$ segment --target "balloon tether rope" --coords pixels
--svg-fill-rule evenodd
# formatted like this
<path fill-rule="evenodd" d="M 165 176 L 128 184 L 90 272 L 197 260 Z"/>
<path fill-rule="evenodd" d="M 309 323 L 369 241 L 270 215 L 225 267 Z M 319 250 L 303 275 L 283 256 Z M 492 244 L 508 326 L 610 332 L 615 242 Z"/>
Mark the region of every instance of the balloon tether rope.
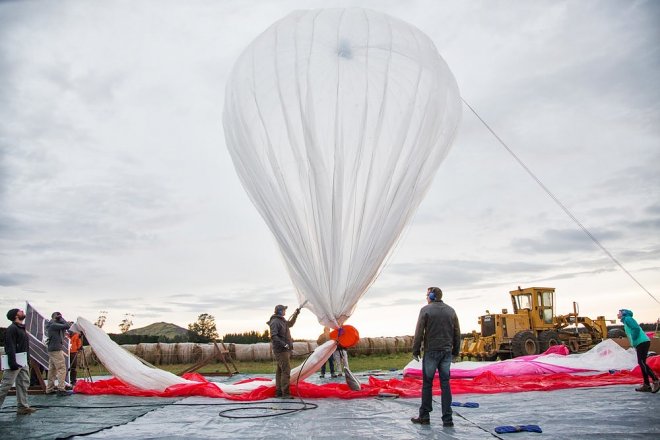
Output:
<path fill-rule="evenodd" d="M 547 187 L 531 170 L 493 130 L 470 105 L 466 102 L 464 98 L 461 98 L 463 102 L 482 123 L 488 130 L 507 151 L 544 191 L 578 226 L 596 245 L 640 287 L 654 300 L 660 304 L 660 301 L 648 290 L 624 267 L 622 263 L 617 260 L 605 247 L 576 217 Z"/>

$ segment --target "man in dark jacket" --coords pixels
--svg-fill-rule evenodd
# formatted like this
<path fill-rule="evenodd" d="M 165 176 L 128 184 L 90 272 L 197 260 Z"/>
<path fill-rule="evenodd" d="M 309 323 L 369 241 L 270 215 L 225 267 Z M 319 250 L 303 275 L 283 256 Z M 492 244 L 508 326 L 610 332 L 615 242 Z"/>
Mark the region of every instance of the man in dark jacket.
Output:
<path fill-rule="evenodd" d="M 300 308 L 296 309 L 294 313 L 288 321 L 284 317 L 286 313 L 287 306 L 281 305 L 277 305 L 268 323 L 270 327 L 271 346 L 277 363 L 276 378 L 276 397 L 280 397 L 289 399 L 293 398 L 290 394 L 290 355 L 293 348 L 293 340 L 289 329 L 294 326 L 300 312 Z"/>
<path fill-rule="evenodd" d="M 46 323 L 47 345 L 49 358 L 47 394 L 53 394 L 55 391 L 55 381 L 57 378 L 57 396 L 67 396 L 70 394 L 66 392 L 66 376 L 67 370 L 64 351 L 65 337 L 65 332 L 70 328 L 70 324 L 62 316 L 61 312 L 54 312 L 51 316 L 52 319 Z"/>
<path fill-rule="evenodd" d="M 7 329 L 5 336 L 5 350 L 8 362 L 8 369 L 3 370 L 3 376 L 0 386 L 0 409 L 10 389 L 15 382 L 17 401 L 17 415 L 30 415 L 37 410 L 28 406 L 28 389 L 30 381 L 29 362 L 29 338 L 25 328 L 24 321 L 26 316 L 24 310 L 12 309 L 7 312 L 7 319 L 13 322 Z M 17 362 L 17 353 L 25 353 L 25 365 L 22 365 Z"/>
<path fill-rule="evenodd" d="M 419 416 L 411 419 L 413 423 L 426 425 L 430 423 L 430 413 L 432 409 L 432 385 L 436 370 L 439 371 L 441 390 L 441 402 L 443 427 L 453 427 L 453 421 L 451 405 L 450 372 L 450 367 L 453 357 L 459 355 L 460 339 L 460 331 L 458 319 L 454 309 L 443 302 L 441 289 L 437 287 L 429 287 L 427 291 L 427 300 L 428 304 L 421 309 L 417 323 L 413 345 L 413 357 L 418 361 L 422 342 L 424 354 L 422 362 L 423 378 L 422 399 Z"/>

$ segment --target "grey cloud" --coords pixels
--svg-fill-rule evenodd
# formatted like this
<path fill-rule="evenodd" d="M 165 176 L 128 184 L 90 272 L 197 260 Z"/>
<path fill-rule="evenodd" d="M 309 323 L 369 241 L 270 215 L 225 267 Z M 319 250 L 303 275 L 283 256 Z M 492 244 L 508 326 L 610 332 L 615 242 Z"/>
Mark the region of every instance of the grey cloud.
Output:
<path fill-rule="evenodd" d="M 0 273 L 0 286 L 7 287 L 15 286 L 19 286 L 25 283 L 30 281 L 36 277 L 28 274 L 12 273 Z"/>
<path fill-rule="evenodd" d="M 660 217 L 656 218 L 637 221 L 630 222 L 630 226 L 636 229 L 641 229 L 655 232 L 660 231 Z"/>
<path fill-rule="evenodd" d="M 475 285 L 485 280 L 493 279 L 493 276 L 508 273 L 531 273 L 544 271 L 555 266 L 553 264 L 543 263 L 532 263 L 525 261 L 498 262 L 498 261 L 437 260 L 431 262 L 396 264 L 390 265 L 387 269 L 388 275 L 410 278 L 412 273 L 417 282 L 410 283 L 425 286 L 430 283 L 439 283 L 445 286 Z"/>
<path fill-rule="evenodd" d="M 559 253 L 564 254 L 568 252 L 590 250 L 594 246 L 593 242 L 589 239 L 583 231 L 576 229 L 550 229 L 543 232 L 539 238 L 524 238 L 513 240 L 511 246 L 512 248 L 522 252 L 539 253 Z M 619 231 L 607 230 L 600 231 L 592 232 L 599 241 L 612 240 L 619 238 L 623 235 Z"/>
<path fill-rule="evenodd" d="M 657 203 L 650 205 L 645 208 L 645 212 L 651 215 L 658 216 L 660 216 L 660 203 Z"/>

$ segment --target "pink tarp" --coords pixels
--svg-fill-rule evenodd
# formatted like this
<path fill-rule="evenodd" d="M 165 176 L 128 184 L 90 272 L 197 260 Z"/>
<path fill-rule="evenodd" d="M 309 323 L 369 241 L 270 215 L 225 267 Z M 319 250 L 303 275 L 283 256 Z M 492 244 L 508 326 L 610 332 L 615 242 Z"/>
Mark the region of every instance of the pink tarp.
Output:
<path fill-rule="evenodd" d="M 451 364 L 451 377 L 456 378 L 464 378 L 477 377 L 484 373 L 491 373 L 496 376 L 542 375 L 547 374 L 593 372 L 606 372 L 610 370 L 628 370 L 634 368 L 638 364 L 634 350 L 625 350 L 613 341 L 608 339 L 600 343 L 587 352 L 579 354 L 569 354 L 568 348 L 563 345 L 551 346 L 544 354 L 524 356 L 497 362 L 460 362 Z M 422 378 L 421 362 L 413 360 L 404 369 L 404 376 Z"/>

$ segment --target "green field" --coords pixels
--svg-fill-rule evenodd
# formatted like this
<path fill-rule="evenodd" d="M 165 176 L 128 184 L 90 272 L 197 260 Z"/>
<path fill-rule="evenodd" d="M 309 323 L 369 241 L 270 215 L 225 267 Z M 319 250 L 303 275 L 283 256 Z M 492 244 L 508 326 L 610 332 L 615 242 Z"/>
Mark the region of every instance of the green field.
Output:
<path fill-rule="evenodd" d="M 361 355 L 349 357 L 349 365 L 352 372 L 362 372 L 376 370 L 398 370 L 403 369 L 412 358 L 410 353 L 393 353 L 395 354 L 373 355 Z M 244 362 L 234 361 L 235 365 L 240 373 L 249 374 L 266 374 L 275 372 L 276 366 L 273 361 L 262 361 Z M 207 373 L 220 373 L 227 372 L 223 363 L 210 363 L 197 371 L 202 374 Z M 192 365 L 190 364 L 171 364 L 169 365 L 157 365 L 158 368 L 177 374 Z M 90 366 L 91 375 L 108 375 L 109 373 L 101 366 Z M 300 365 L 305 358 L 294 358 L 291 363 L 293 368 Z M 83 373 L 79 368 L 79 377 L 82 377 Z"/>

